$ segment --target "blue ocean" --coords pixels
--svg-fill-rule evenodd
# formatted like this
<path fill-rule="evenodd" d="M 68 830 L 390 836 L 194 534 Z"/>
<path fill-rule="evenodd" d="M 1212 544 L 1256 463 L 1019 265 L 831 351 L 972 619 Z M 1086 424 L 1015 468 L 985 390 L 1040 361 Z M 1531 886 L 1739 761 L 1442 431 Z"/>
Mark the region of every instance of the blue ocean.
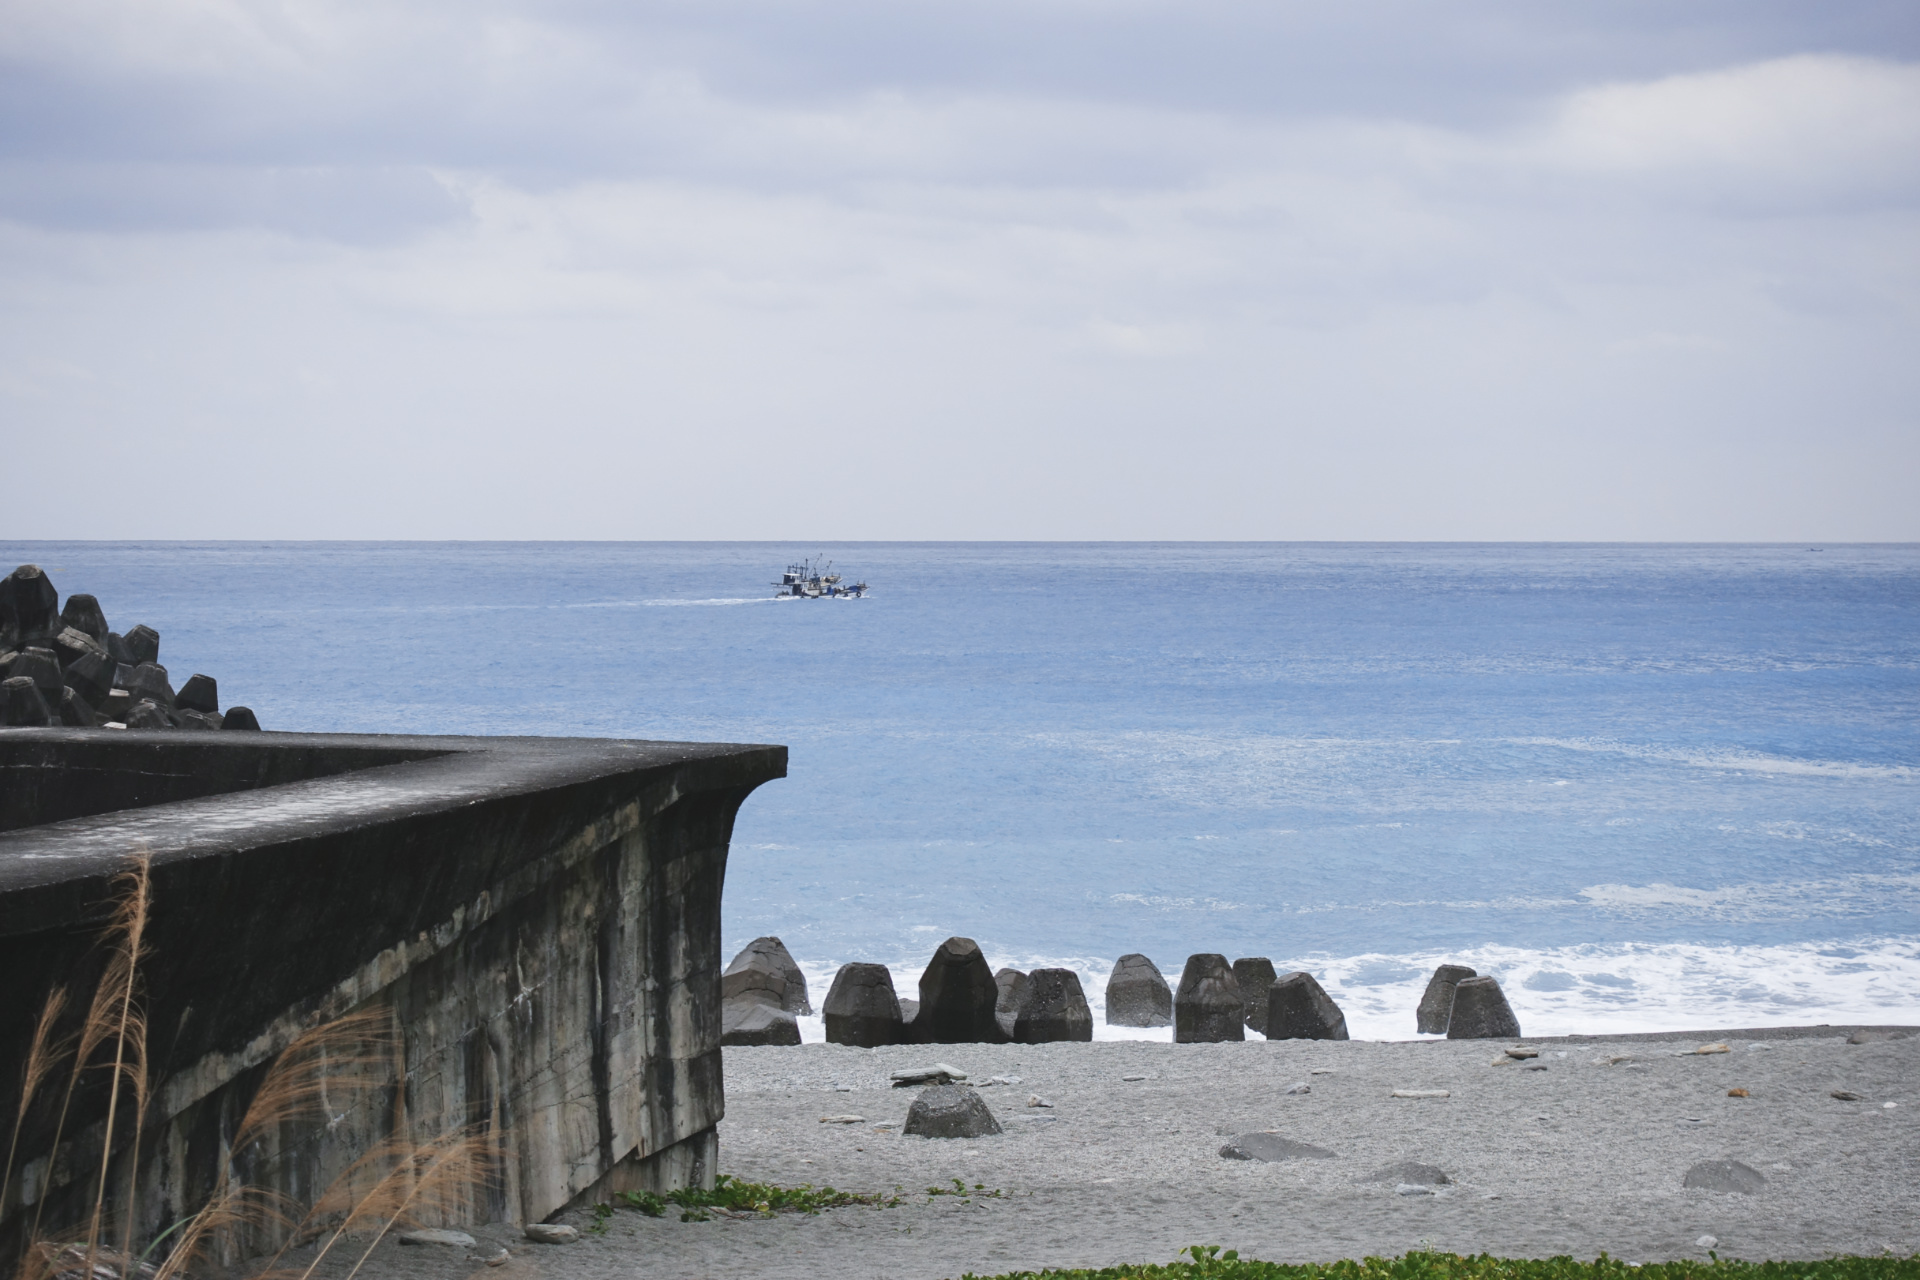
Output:
<path fill-rule="evenodd" d="M 114 629 L 152 625 L 175 682 L 203 670 L 272 730 L 575 735 L 787 743 L 792 773 L 749 798 L 737 823 L 723 911 L 728 952 L 763 932 L 782 936 L 822 993 L 834 968 L 849 959 L 888 962 L 907 989 L 936 944 L 953 933 L 977 938 L 995 965 L 1076 967 L 1095 999 L 1116 956 L 1142 950 L 1173 975 L 1190 952 L 1260 955 L 1319 975 L 1359 1036 L 1407 1038 L 1425 972 L 1449 959 L 1498 975 L 1530 1034 L 1856 1021 L 1920 1023 L 1920 547 L 1276 544 L 10 543 L 0 556 L 44 566 L 60 591 L 97 594 Z M 772 581 L 803 554 L 872 585 L 864 600 L 774 600 Z"/>

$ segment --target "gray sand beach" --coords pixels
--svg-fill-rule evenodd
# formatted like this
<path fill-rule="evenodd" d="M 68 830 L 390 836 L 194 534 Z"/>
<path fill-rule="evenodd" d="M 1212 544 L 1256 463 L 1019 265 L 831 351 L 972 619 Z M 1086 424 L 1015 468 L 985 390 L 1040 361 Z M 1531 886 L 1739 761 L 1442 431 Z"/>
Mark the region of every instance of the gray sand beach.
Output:
<path fill-rule="evenodd" d="M 1920 1250 L 1920 1037 L 1848 1045 L 1843 1029 L 1727 1037 L 1730 1052 L 1681 1056 L 1704 1038 L 1416 1042 L 1097 1043 L 995 1046 L 727 1048 L 721 1170 L 747 1180 L 903 1192 L 901 1207 L 689 1223 L 622 1210 L 574 1245 L 531 1245 L 507 1224 L 475 1228 L 479 1249 L 380 1246 L 373 1274 L 599 1277 L 833 1277 L 927 1280 L 1021 1269 L 1172 1261 L 1182 1245 L 1208 1243 L 1283 1262 L 1418 1250 L 1653 1260 L 1718 1254 L 1753 1259 Z M 898 1134 L 915 1090 L 890 1088 L 889 1072 L 938 1061 L 961 1067 L 976 1082 L 1017 1077 L 981 1090 L 1005 1133 L 980 1139 L 934 1140 Z M 1233 1135 L 1266 1130 L 1334 1154 L 1269 1163 L 1222 1159 L 1219 1150 Z M 1682 1188 L 1689 1166 L 1729 1158 L 1761 1171 L 1767 1184 L 1754 1195 Z M 1452 1181 L 1429 1192 L 1366 1177 L 1408 1159 L 1440 1167 Z M 927 1195 L 958 1180 L 999 1195 Z M 1503 1050 L 1518 1042 L 1541 1050 L 1533 1061 L 1507 1060 Z M 507 1263 L 488 1270 L 476 1257 L 510 1247 Z M 1448 1091 L 1446 1097 L 1394 1098 L 1394 1091 Z M 827 1116 L 862 1116 L 862 1123 L 822 1123 Z M 590 1229 L 592 1213 L 565 1219 Z"/>

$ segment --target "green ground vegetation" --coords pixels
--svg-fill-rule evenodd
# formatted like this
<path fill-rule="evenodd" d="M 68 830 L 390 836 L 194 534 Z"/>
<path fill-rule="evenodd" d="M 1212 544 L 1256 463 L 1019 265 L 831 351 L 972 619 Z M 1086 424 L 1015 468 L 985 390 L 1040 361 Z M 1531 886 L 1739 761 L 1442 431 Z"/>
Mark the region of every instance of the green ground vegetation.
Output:
<path fill-rule="evenodd" d="M 1182 1251 L 1184 1258 L 1171 1264 L 1014 1273 L 993 1277 L 966 1276 L 962 1280 L 1920 1280 L 1920 1256 L 1839 1257 L 1816 1261 L 1752 1263 L 1709 1255 L 1707 1260 L 1636 1264 L 1602 1256 L 1590 1262 L 1564 1256 L 1547 1259 L 1520 1259 L 1417 1252 L 1394 1258 L 1370 1258 L 1329 1263 L 1288 1265 L 1240 1258 L 1236 1252 L 1212 1246 L 1194 1246 Z"/>
<path fill-rule="evenodd" d="M 612 1203 L 596 1207 L 596 1224 L 588 1229 L 602 1231 L 615 1208 L 633 1209 L 652 1217 L 661 1217 L 677 1207 L 682 1222 L 710 1221 L 712 1209 L 770 1215 L 781 1213 L 816 1214 L 826 1209 L 855 1206 L 894 1207 L 904 1202 L 898 1194 L 842 1192 L 830 1187 L 787 1187 L 744 1181 L 727 1174 L 717 1175 L 713 1189 L 687 1188 L 660 1194 L 649 1192 L 620 1192 Z"/>

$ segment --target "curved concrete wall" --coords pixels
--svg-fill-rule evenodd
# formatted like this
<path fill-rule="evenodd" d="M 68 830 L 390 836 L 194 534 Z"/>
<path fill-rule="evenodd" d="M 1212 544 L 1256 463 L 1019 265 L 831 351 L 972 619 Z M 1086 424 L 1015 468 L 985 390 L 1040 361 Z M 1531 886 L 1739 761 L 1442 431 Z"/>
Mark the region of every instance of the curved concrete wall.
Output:
<path fill-rule="evenodd" d="M 383 1020 L 397 1048 L 385 1078 L 327 1123 L 291 1127 L 249 1161 L 249 1179 L 305 1201 L 383 1138 L 421 1142 L 467 1124 L 499 1143 L 502 1175 L 446 1217 L 467 1221 L 540 1220 L 582 1197 L 711 1181 L 723 1102 L 719 1048 L 719 907 L 732 819 L 754 786 L 785 774 L 784 747 L 581 740 L 267 734 L 141 735 L 117 730 L 0 730 L 0 782 L 30 768 L 51 813 L 86 811 L 89 797 L 147 796 L 143 808 L 102 810 L 0 833 L 0 1096 L 17 1097 L 17 1075 L 40 1000 L 54 982 L 88 983 L 100 964 L 93 942 L 113 875 L 136 850 L 152 857 L 151 955 L 145 966 L 155 1100 L 141 1148 L 140 1234 L 156 1232 L 205 1198 L 225 1148 L 271 1058 L 309 1026 L 355 1011 Z M 21 1144 L 30 1157 L 0 1213 L 0 1248 L 12 1243 L 34 1203 L 45 1197 L 49 1222 L 79 1217 L 104 1138 L 104 1093 L 84 1090 L 59 1151 L 51 1153 L 53 1107 L 36 1106 Z"/>

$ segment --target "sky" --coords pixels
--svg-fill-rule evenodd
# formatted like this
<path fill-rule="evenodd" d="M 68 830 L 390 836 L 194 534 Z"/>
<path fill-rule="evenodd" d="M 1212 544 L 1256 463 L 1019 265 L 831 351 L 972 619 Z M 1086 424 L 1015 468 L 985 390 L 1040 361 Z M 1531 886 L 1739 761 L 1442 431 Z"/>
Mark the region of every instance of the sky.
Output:
<path fill-rule="evenodd" d="M 619 0 L 0 0 L 0 537 L 29 538 L 1920 540 L 1920 15 L 1909 0 L 1457 0 Z"/>

